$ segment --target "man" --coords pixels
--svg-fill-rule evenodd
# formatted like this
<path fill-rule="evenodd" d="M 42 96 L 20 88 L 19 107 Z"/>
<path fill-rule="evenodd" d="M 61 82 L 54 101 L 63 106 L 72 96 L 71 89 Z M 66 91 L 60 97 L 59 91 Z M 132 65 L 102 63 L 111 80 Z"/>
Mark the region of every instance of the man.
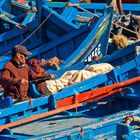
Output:
<path fill-rule="evenodd" d="M 39 78 L 37 74 L 26 64 L 26 60 L 27 56 L 31 54 L 25 47 L 20 45 L 16 45 L 12 50 L 12 59 L 5 65 L 3 70 L 2 73 L 1 78 L 3 79 L 3 83 L 1 80 L 1 84 L 4 88 L 4 95 L 5 97 L 12 96 L 12 100 L 13 99 L 25 100 L 28 99 L 28 92 L 29 82 L 30 80 L 34 80 Z M 44 81 L 47 79 L 54 78 L 54 75 L 50 75 L 46 77 L 45 76 Z"/>
<path fill-rule="evenodd" d="M 118 11 L 118 9 L 120 13 L 123 17 L 124 15 L 124 13 L 122 7 L 122 0 L 106 0 L 108 5 L 111 6 L 112 6 L 114 7 L 114 11 L 116 15 Z"/>

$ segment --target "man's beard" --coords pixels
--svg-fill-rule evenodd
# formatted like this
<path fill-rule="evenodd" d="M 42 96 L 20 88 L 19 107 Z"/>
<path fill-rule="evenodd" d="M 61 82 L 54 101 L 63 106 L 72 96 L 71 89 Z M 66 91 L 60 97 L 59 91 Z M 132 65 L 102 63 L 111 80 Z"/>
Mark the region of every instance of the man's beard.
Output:
<path fill-rule="evenodd" d="M 24 67 L 25 66 L 25 62 L 18 62 L 18 67 Z"/>

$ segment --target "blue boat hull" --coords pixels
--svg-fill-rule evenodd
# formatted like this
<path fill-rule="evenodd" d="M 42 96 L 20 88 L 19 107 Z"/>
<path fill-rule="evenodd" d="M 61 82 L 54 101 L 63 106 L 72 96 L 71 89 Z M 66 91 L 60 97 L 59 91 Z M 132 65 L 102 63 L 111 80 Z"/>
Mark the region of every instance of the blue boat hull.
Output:
<path fill-rule="evenodd" d="M 9 139 L 14 137 L 18 139 L 38 138 L 38 139 L 42 138 L 59 139 L 67 139 L 70 137 L 77 139 L 79 139 L 79 134 L 81 134 L 82 128 L 83 126 L 85 131 L 82 139 L 89 138 L 93 138 L 101 136 L 103 129 L 104 131 L 104 137 L 110 137 L 106 134 L 111 133 L 116 133 L 116 126 L 115 122 L 117 121 L 121 122 L 123 117 L 120 111 L 124 111 L 123 115 L 127 115 L 130 111 L 126 112 L 123 110 L 130 110 L 137 109 L 139 105 L 140 101 L 139 89 L 139 85 L 136 85 L 122 91 L 123 95 L 119 93 L 115 95 L 104 98 L 91 103 L 85 103 L 80 107 L 76 109 L 71 109 L 73 110 L 63 112 L 62 114 L 47 118 L 41 119 L 31 123 L 19 126 L 12 128 L 7 132 L 11 134 L 6 134 L 2 131 L 0 138 L 7 138 Z M 105 86 L 114 84 L 114 82 L 121 82 L 135 77 L 139 75 L 139 62 L 140 56 L 135 57 L 133 56 L 132 60 L 125 60 L 128 62 L 124 64 L 124 59 L 132 53 L 136 53 L 133 51 L 135 50 L 134 46 L 130 46 L 130 47 L 120 50 L 109 56 L 108 60 L 113 63 L 115 63 L 115 58 L 116 58 L 116 62 L 121 59 L 119 57 L 125 56 L 122 61 L 122 65 L 114 70 L 107 74 L 102 74 L 66 88 L 59 92 L 50 96 L 40 98 L 32 100 L 32 105 L 28 102 L 19 103 L 11 106 L 12 107 L 6 108 L 1 110 L 1 117 L 0 121 L 1 125 L 3 124 L 21 120 L 25 118 L 52 110 L 57 109 L 57 101 L 75 95 L 75 93 L 81 93 L 85 91 L 93 90 Z M 110 115 L 110 114 L 118 112 L 118 114 Z M 41 127 L 37 127 L 39 123 Z M 120 53 L 125 51 L 125 54 Z M 111 61 L 111 58 L 114 58 L 114 60 Z M 115 116 L 118 116 L 116 120 Z M 119 52 L 121 55 L 118 56 Z M 109 118 L 115 118 L 113 119 Z"/>
<path fill-rule="evenodd" d="M 95 14 L 100 15 L 102 14 L 102 10 L 103 10 L 106 5 L 107 7 L 107 3 L 99 3 L 101 4 L 97 3 L 80 3 L 80 7 L 81 7 L 89 11 L 94 13 Z M 126 15 L 129 14 L 139 15 L 139 12 L 140 4 L 128 4 L 124 3 L 122 4 L 123 10 Z M 51 7 L 57 11 L 60 11 L 61 13 L 61 8 L 65 7 L 65 3 L 63 2 L 48 2 L 48 5 L 51 9 Z M 84 16 L 84 15 L 88 16 L 92 16 L 89 14 L 88 15 L 85 11 L 86 14 L 82 15 Z M 93 8 L 94 6 L 94 10 Z"/>
<path fill-rule="evenodd" d="M 0 139 L 45 139 L 66 140 L 73 139 L 77 140 L 82 139 L 115 139 L 119 136 L 116 123 L 122 123 L 123 117 L 129 114 L 139 115 L 139 106 L 140 102 L 139 85 L 133 85 L 126 89 L 121 91 L 116 94 L 95 101 L 90 103 L 84 102 L 81 107 L 76 107 L 70 110 L 65 111 L 60 114 L 52 116 L 45 117 L 41 119 L 21 125 L 17 125 L 8 129 L 3 130 L 0 135 Z M 112 71 L 106 74 L 102 74 L 79 83 L 66 88 L 50 96 L 41 97 L 36 99 L 33 99 L 32 102 L 27 101 L 15 104 L 8 107 L 8 105 L 3 107 L 1 110 L 0 123 L 0 128 L 5 124 L 9 124 L 16 121 L 20 120 L 43 113 L 55 110 L 55 111 L 59 110 L 56 102 L 72 96 L 76 98 L 76 95 L 88 91 L 93 91 L 100 88 L 117 83 L 139 76 L 140 68 L 140 56 L 138 52 L 135 47 L 140 45 L 140 40 L 124 49 L 119 50 L 108 56 L 104 57 L 99 62 L 108 62 L 117 67 Z M 97 44 L 101 41 L 99 37 L 105 26 L 103 26 L 100 31 L 94 36 L 93 31 L 90 32 L 93 36 L 89 36 L 94 40 L 91 39 L 87 50 L 82 54 L 85 48 L 84 45 L 80 45 L 80 47 L 76 48 L 75 52 L 69 55 L 69 59 L 65 58 L 66 62 L 62 67 L 61 71 L 53 71 L 60 77 L 66 70 L 77 69 L 81 69 L 85 67 L 87 63 L 85 62 L 91 60 L 92 55 L 95 55 L 94 45 L 90 44 Z M 33 57 L 41 58 L 47 54 L 50 58 L 53 53 L 50 54 L 48 50 L 52 49 L 52 52 L 56 43 L 64 43 L 63 39 L 58 42 L 57 38 L 52 44 L 48 42 L 48 47 L 45 45 L 33 50 Z M 29 93 L 35 96 L 40 95 L 34 86 Z M 84 26 L 80 29 L 73 32 L 82 32 L 83 29 L 88 30 Z M 55 49 L 54 53 L 56 57 L 59 51 Z M 92 29 L 92 25 L 88 29 L 90 30 Z M 69 38 L 67 38 L 68 42 L 69 44 Z M 86 38 L 84 41 L 87 43 Z M 89 65 L 94 63 L 90 62 Z M 68 33 L 72 35 L 72 32 Z M 79 38 L 75 39 L 79 41 Z M 39 50 L 40 54 L 37 54 Z M 103 55 L 97 55 L 101 57 Z M 135 110 L 133 111 L 127 111 L 129 110 Z M 93 28 L 95 33 L 96 30 Z M 134 136 L 133 133 L 131 138 Z M 77 55 L 78 51 L 80 53 Z M 95 39 L 99 39 L 98 41 Z"/>
<path fill-rule="evenodd" d="M 108 41 L 109 37 L 110 29 L 113 13 L 112 8 L 106 8 L 104 14 L 101 18 L 94 22 L 88 25 L 84 25 L 79 28 L 68 32 L 64 35 L 58 37 L 49 42 L 42 45 L 38 45 L 38 47 L 34 46 L 32 47 L 36 47 L 37 48 L 31 50 L 32 45 L 36 44 L 37 45 L 42 39 L 42 37 L 38 38 L 40 37 L 34 36 L 37 37 L 36 43 L 33 39 L 31 39 L 32 43 L 34 41 L 34 43 L 32 44 L 31 42 L 31 46 L 27 44 L 27 48 L 30 48 L 32 54 L 30 58 L 32 57 L 40 59 L 48 59 L 55 56 L 63 60 L 65 60 L 65 62 L 62 67 L 66 67 L 77 63 L 81 61 L 82 60 L 83 61 L 90 60 L 93 55 L 98 55 L 100 58 L 106 55 L 107 51 Z M 43 17 L 46 16 L 47 18 L 46 12 L 51 12 L 47 10 L 49 9 L 44 8 Z M 1 67 L 5 64 L 5 60 L 2 56 Z M 55 17 L 55 19 L 61 17 L 55 14 L 51 17 Z M 53 22 L 51 18 L 48 18 L 49 21 Z M 46 26 L 46 32 L 49 31 Z M 51 32 L 49 35 L 51 34 L 51 38 L 53 36 Z M 63 23 L 63 20 L 61 20 L 61 23 Z M 57 24 L 60 25 L 59 21 Z M 55 23 L 53 26 L 57 25 Z M 44 34 L 43 38 L 46 36 Z M 38 42 L 39 38 L 41 40 Z M 8 60 L 6 56 L 6 61 Z M 105 41 L 102 40 L 106 39 L 105 40 Z M 41 35 L 42 36 L 42 32 Z"/>

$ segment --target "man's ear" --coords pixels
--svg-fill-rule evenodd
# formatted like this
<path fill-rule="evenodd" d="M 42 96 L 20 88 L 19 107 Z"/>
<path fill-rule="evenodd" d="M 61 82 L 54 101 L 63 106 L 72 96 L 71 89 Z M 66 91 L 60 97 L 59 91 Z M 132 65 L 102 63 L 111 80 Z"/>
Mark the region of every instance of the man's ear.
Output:
<path fill-rule="evenodd" d="M 20 53 L 16 53 L 15 57 L 16 56 L 18 58 L 20 58 Z"/>

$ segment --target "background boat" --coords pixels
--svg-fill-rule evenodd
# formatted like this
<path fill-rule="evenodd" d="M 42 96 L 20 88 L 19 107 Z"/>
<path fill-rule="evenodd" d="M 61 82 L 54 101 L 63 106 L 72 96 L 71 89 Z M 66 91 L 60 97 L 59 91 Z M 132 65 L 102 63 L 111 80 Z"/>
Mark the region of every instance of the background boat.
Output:
<path fill-rule="evenodd" d="M 91 12 L 93 12 L 93 13 L 98 15 L 102 13 L 102 11 L 107 4 L 105 3 L 97 3 L 93 2 L 95 3 L 79 3 L 79 7 L 83 8 Z M 123 3 L 122 5 L 124 13 L 126 14 L 130 14 L 139 15 L 139 10 L 140 4 L 131 4 Z M 64 9 L 66 5 L 65 2 L 48 2 L 47 4 L 51 9 L 51 7 L 57 11 L 61 11 L 62 6 Z M 89 15 L 91 16 L 89 13 L 87 16 Z M 80 11 L 79 14 L 80 16 Z M 94 6 L 94 10 L 93 8 Z"/>
<path fill-rule="evenodd" d="M 122 0 L 122 3 L 132 3 L 130 4 L 135 3 L 140 3 L 140 1 L 138 0 Z M 107 2 L 104 0 L 96 0 L 94 1 L 90 0 L 93 2 L 97 2 L 102 3 Z"/>
<path fill-rule="evenodd" d="M 74 65 L 72 64 L 77 63 L 82 60 L 81 59 L 85 60 L 87 59 L 91 59 L 92 56 L 96 54 L 100 57 L 106 55 L 107 51 L 107 46 L 110 32 L 110 28 L 113 14 L 112 12 L 112 8 L 108 8 L 104 10 L 106 11 L 105 12 L 101 17 L 101 18 L 96 19 L 94 22 L 88 23 L 85 25 L 83 25 L 79 28 L 68 32 L 64 35 L 58 37 L 55 36 L 57 38 L 49 42 L 39 46 L 34 49 L 31 50 L 32 54 L 30 58 L 33 57 L 39 59 L 48 59 L 55 56 L 63 60 L 67 60 L 63 66 L 64 67 L 68 66 L 69 65 Z M 42 15 L 43 20 L 47 17 L 46 13 L 48 12 L 48 8 L 44 7 L 43 11 L 44 15 Z M 2 58 L 1 63 L 1 67 L 3 67 L 3 65 L 8 59 L 9 58 L 0 57 Z M 60 19 L 60 15 L 56 14 L 55 14 L 51 17 L 55 17 L 55 19 Z M 65 22 L 64 21 L 63 19 L 60 23 L 56 23 L 60 25 Z M 54 34 L 54 32 L 50 33 L 49 29 L 48 31 L 51 35 L 53 38 Z M 49 18 L 48 18 L 49 21 L 53 19 Z M 56 24 L 55 22 L 53 26 L 55 26 Z M 105 41 L 101 40 L 105 39 Z M 27 48 L 29 47 L 27 44 Z"/>

